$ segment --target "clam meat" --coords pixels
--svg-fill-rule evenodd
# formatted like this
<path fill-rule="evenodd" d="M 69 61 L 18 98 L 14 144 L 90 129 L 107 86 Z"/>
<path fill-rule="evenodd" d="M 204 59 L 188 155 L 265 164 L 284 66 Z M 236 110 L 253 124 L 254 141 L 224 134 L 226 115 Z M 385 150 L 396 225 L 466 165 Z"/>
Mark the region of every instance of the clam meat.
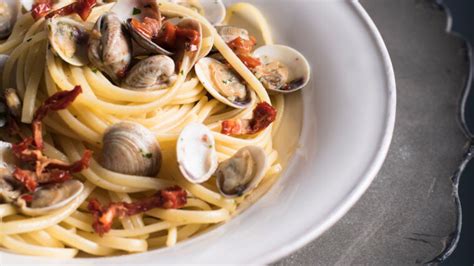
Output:
<path fill-rule="evenodd" d="M 311 71 L 310 66 L 306 58 L 300 53 L 294 49 L 283 45 L 266 45 L 256 49 L 253 53 L 254 57 L 259 58 L 261 65 L 253 69 L 255 75 L 267 90 L 273 93 L 288 93 L 296 91 L 306 86 L 310 79 Z"/>
<path fill-rule="evenodd" d="M 161 148 L 154 134 L 149 130 L 140 124 L 132 122 L 121 122 L 110 127 L 103 136 L 103 148 L 98 162 L 105 168 L 112 171 L 124 174 L 142 176 L 148 176 L 153 177 L 157 175 L 160 169 L 162 160 Z"/>
<path fill-rule="evenodd" d="M 246 146 L 240 150 L 230 158 L 220 163 L 215 173 L 217 186 L 222 195 L 228 198 L 232 198 L 241 196 L 247 193 L 257 186 L 263 177 L 267 166 L 267 158 L 263 149 L 256 146 Z"/>
<path fill-rule="evenodd" d="M 203 183 L 209 179 L 217 168 L 217 156 L 215 148 L 215 141 L 210 129 L 201 123 L 194 122 L 187 125 L 182 131 L 179 136 L 176 148 L 177 158 L 179 168 L 183 176 L 191 183 Z"/>
<path fill-rule="evenodd" d="M 83 25 L 75 20 L 64 17 L 54 17 L 47 20 L 48 38 L 52 48 L 55 53 L 66 62 L 75 66 L 82 66 L 87 65 L 89 61 L 87 55 L 87 47 L 88 35 L 87 31 Z"/>
<path fill-rule="evenodd" d="M 215 59 L 208 57 L 206 57 L 199 60 L 195 66 L 195 71 L 198 78 L 209 93 L 218 100 L 234 108 L 247 108 L 252 101 L 252 93 L 246 84 L 236 72 L 229 66 Z"/>
<path fill-rule="evenodd" d="M 131 50 L 131 42 L 127 37 L 120 20 L 114 13 L 107 13 L 99 17 L 89 38 L 88 51 L 88 57 L 92 64 L 96 66 L 101 71 L 107 74 L 114 82 L 118 83 L 124 76 L 130 64 L 132 55 Z"/>
<path fill-rule="evenodd" d="M 160 89 L 168 86 L 175 81 L 176 77 L 175 72 L 175 65 L 174 61 L 170 57 L 163 55 L 154 55 L 140 61 L 131 68 L 123 82 L 125 87 L 135 89 L 140 89 L 155 88 Z"/>
<path fill-rule="evenodd" d="M 32 200 L 28 203 L 20 197 L 16 203 L 22 213 L 32 216 L 44 215 L 65 206 L 79 196 L 82 191 L 83 191 L 84 187 L 83 183 L 77 180 L 73 179 L 64 182 L 40 187 L 35 190 L 32 194 Z"/>

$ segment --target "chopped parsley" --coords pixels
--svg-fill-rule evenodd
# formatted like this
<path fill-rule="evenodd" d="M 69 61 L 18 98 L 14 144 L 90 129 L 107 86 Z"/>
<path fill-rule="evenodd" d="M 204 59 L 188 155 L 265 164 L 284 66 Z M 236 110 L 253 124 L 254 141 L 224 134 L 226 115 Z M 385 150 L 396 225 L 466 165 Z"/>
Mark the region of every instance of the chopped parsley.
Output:
<path fill-rule="evenodd" d="M 26 40 L 28 41 L 26 42 L 30 42 L 32 39 L 32 38 L 30 38 Z"/>
<path fill-rule="evenodd" d="M 184 70 L 181 70 L 180 73 L 180 75 L 184 75 Z"/>
<path fill-rule="evenodd" d="M 141 14 L 141 10 L 137 8 L 134 7 L 133 10 L 132 15 L 136 15 Z"/>
<path fill-rule="evenodd" d="M 91 70 L 95 73 L 97 73 L 98 69 L 94 67 L 92 67 Z"/>

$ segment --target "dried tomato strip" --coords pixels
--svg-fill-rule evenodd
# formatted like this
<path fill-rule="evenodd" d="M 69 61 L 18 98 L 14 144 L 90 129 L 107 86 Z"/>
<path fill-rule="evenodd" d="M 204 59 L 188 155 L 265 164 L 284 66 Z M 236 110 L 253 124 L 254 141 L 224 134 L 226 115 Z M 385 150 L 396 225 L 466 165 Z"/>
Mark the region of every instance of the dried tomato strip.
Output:
<path fill-rule="evenodd" d="M 50 111 L 56 111 L 65 109 L 76 99 L 78 95 L 82 93 L 82 89 L 81 86 L 75 86 L 72 90 L 68 91 L 64 91 L 58 92 L 53 95 L 47 99 L 45 101 L 36 111 L 34 115 L 34 121 L 39 121 L 43 119 Z"/>
<path fill-rule="evenodd" d="M 36 0 L 33 4 L 31 13 L 32 17 L 36 20 L 38 20 L 43 17 L 51 11 L 53 4 L 52 0 Z"/>
<path fill-rule="evenodd" d="M 80 16 L 83 21 L 86 21 L 92 10 L 92 9 L 96 4 L 96 0 L 78 0 L 78 1 L 70 4 L 58 9 L 53 11 L 48 14 L 47 14 L 46 18 L 50 18 L 56 16 L 64 16 L 76 13 Z"/>
<path fill-rule="evenodd" d="M 132 203 L 120 202 L 110 203 L 107 207 L 103 207 L 99 201 L 95 199 L 91 200 L 88 205 L 88 210 L 94 215 L 94 221 L 92 225 L 95 232 L 102 236 L 110 230 L 114 219 L 117 218 L 121 218 L 145 212 L 154 208 L 175 209 L 183 207 L 187 202 L 187 194 L 185 190 L 178 186 L 174 186 L 158 191 L 155 195 Z"/>
<path fill-rule="evenodd" d="M 138 20 L 134 18 L 131 19 L 130 24 L 132 27 L 143 35 L 150 40 L 158 36 L 161 26 L 161 22 L 156 19 L 145 17 L 142 23 Z"/>
<path fill-rule="evenodd" d="M 183 44 L 184 42 L 184 47 L 196 46 L 199 45 L 200 39 L 200 35 L 198 31 L 190 29 L 179 27 L 175 25 L 170 22 L 165 22 L 163 26 L 158 35 L 152 40 L 156 43 L 166 48 L 171 49 L 178 47 L 178 43 Z"/>
<path fill-rule="evenodd" d="M 63 182 L 71 178 L 71 174 L 81 171 L 88 168 L 92 153 L 90 150 L 86 150 L 80 160 L 73 163 L 69 164 L 60 160 L 49 158 L 43 154 L 42 149 L 43 149 L 42 124 L 41 120 L 51 111 L 57 111 L 67 108 L 77 97 L 82 91 L 81 86 L 76 86 L 73 90 L 69 91 L 58 92 L 47 99 L 35 112 L 32 126 L 33 132 L 33 137 L 27 137 L 18 143 L 12 145 L 12 150 L 14 155 L 21 163 L 34 171 L 23 169 L 17 167 L 13 175 L 17 179 L 30 191 L 34 191 L 39 184 L 45 184 Z"/>
<path fill-rule="evenodd" d="M 253 117 L 250 119 L 236 119 L 226 120 L 221 123 L 221 133 L 227 135 L 238 135 L 255 134 L 263 130 L 268 127 L 271 123 L 275 121 L 277 114 L 277 110 L 266 102 L 262 102 L 257 105 L 253 111 Z"/>
<path fill-rule="evenodd" d="M 234 51 L 234 52 L 239 58 L 248 68 L 252 69 L 260 65 L 261 63 L 259 59 L 251 56 L 251 53 L 253 49 L 256 44 L 256 39 L 252 36 L 249 41 L 241 38 L 240 36 L 226 44 Z"/>

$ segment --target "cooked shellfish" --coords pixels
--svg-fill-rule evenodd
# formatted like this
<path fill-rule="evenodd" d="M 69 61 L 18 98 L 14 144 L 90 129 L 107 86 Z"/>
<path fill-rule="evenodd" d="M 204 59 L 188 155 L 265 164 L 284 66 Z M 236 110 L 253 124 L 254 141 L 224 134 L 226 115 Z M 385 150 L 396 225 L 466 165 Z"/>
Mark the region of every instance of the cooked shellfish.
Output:
<path fill-rule="evenodd" d="M 163 55 L 157 55 L 143 59 L 133 66 L 129 72 L 124 80 L 125 87 L 134 89 L 161 88 L 166 87 L 172 83 L 176 79 L 175 70 L 175 66 L 174 62 L 170 57 Z"/>
<path fill-rule="evenodd" d="M 87 47 L 88 35 L 87 31 L 81 23 L 75 21 L 75 20 L 64 17 L 54 17 L 47 20 L 48 35 L 49 41 L 54 52 L 67 63 L 76 66 L 82 66 L 87 65 L 89 61 L 87 55 Z"/>
<path fill-rule="evenodd" d="M 222 195 L 228 198 L 232 198 L 241 196 L 247 193 L 257 186 L 263 177 L 267 166 L 267 158 L 263 149 L 256 146 L 246 146 L 240 150 L 230 158 L 220 163 L 215 174 L 216 178 L 217 186 Z"/>
<path fill-rule="evenodd" d="M 288 93 L 296 91 L 306 86 L 310 79 L 311 71 L 309 63 L 303 55 L 294 49 L 287 46 L 279 45 L 268 45 L 257 48 L 253 53 L 253 56 L 259 58 L 262 64 L 253 70 L 256 76 L 268 91 L 279 93 Z"/>
<path fill-rule="evenodd" d="M 43 215 L 51 212 L 65 206 L 79 196 L 84 189 L 84 185 L 80 181 L 72 179 L 64 182 L 45 186 L 39 188 L 34 191 L 32 195 L 32 200 L 28 203 L 20 197 L 17 201 L 17 205 L 18 205 L 21 212 L 27 215 L 34 216 Z"/>
<path fill-rule="evenodd" d="M 198 78 L 209 93 L 218 100 L 234 108 L 246 108 L 252 103 L 252 92 L 235 71 L 229 66 L 222 63 L 215 59 L 208 57 L 206 57 L 199 60 L 195 66 L 195 71 Z"/>
<path fill-rule="evenodd" d="M 118 83 L 121 78 L 123 78 L 130 64 L 132 55 L 131 52 L 131 44 L 124 31 L 120 20 L 114 13 L 107 13 L 98 18 L 96 23 L 89 39 L 88 56 L 92 64 L 93 64 L 100 70 L 104 72 L 114 81 Z"/>
<path fill-rule="evenodd" d="M 176 148 L 177 158 L 180 171 L 187 180 L 192 183 L 201 183 L 207 181 L 212 175 L 217 167 L 217 158 L 214 138 L 209 128 L 200 123 L 193 122 L 187 125 L 182 131 L 179 136 Z"/>
<path fill-rule="evenodd" d="M 156 176 L 160 170 L 162 158 L 161 150 L 154 134 L 146 128 L 138 123 L 128 122 L 121 122 L 109 128 L 104 135 L 103 140 L 103 149 L 98 162 L 105 168 L 115 172 L 132 175 L 147 176 Z"/>

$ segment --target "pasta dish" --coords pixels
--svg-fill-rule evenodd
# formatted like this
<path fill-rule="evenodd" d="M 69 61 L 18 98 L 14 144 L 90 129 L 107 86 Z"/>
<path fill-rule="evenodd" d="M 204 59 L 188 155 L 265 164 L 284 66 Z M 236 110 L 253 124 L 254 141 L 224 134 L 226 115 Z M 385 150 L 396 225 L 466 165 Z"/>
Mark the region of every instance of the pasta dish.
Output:
<path fill-rule="evenodd" d="M 310 78 L 310 68 L 304 56 L 290 47 L 274 44 L 266 21 L 258 9 L 248 3 L 238 3 L 227 7 L 219 0 L 121 0 L 117 2 L 96 0 L 0 0 L 0 136 L 0 246 L 7 251 L 26 255 L 68 258 L 79 256 L 107 256 L 141 252 L 156 248 L 166 247 L 204 232 L 231 219 L 263 195 L 277 179 L 282 167 L 273 140 L 285 111 L 285 95 L 305 87 Z M 246 23 L 238 24 L 239 13 L 243 17 Z"/>

